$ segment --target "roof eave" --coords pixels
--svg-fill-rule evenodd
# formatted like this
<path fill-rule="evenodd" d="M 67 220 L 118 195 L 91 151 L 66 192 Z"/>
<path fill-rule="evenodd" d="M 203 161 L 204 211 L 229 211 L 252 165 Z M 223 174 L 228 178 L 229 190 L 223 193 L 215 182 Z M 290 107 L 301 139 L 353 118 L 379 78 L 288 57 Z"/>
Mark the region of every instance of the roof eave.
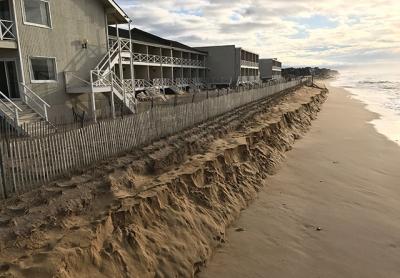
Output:
<path fill-rule="evenodd" d="M 107 8 L 107 14 L 110 10 L 110 14 L 114 15 L 113 16 L 113 21 L 109 22 L 109 24 L 125 24 L 130 22 L 130 18 L 129 17 L 117 3 L 113 0 L 104 0 Z"/>

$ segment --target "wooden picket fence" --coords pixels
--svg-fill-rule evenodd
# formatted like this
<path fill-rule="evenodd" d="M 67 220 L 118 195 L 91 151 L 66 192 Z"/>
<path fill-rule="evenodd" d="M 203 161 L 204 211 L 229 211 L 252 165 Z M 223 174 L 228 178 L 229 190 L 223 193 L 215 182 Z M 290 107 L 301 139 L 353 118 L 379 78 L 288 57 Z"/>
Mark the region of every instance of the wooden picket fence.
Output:
<path fill-rule="evenodd" d="M 2 141 L 0 145 L 0 199 L 23 193 L 99 161 L 131 150 L 138 147 L 148 144 L 154 140 L 176 133 L 200 123 L 218 116 L 244 105 L 271 96 L 276 93 L 299 85 L 309 81 L 305 78 L 298 80 L 277 84 L 267 87 L 234 93 L 204 100 L 200 102 L 188 103 L 175 106 L 163 106 L 138 114 L 119 119 L 102 121 L 82 128 L 40 137 L 11 139 Z"/>

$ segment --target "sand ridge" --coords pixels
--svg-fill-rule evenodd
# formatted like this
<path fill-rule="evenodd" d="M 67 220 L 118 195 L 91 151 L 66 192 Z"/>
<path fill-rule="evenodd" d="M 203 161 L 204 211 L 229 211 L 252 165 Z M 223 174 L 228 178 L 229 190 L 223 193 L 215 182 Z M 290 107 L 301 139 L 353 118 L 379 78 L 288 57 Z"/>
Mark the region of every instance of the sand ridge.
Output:
<path fill-rule="evenodd" d="M 186 140 L 166 138 L 133 155 L 106 162 L 87 173 L 64 180 L 11 200 L 1 207 L 0 236 L 0 277 L 193 277 L 204 265 L 214 250 L 225 242 L 225 230 L 256 195 L 262 185 L 261 181 L 274 172 L 295 140 L 301 137 L 308 129 L 326 96 L 326 90 L 305 87 L 282 99 L 272 107 L 263 102 L 236 111 L 202 127 L 176 135 Z"/>
<path fill-rule="evenodd" d="M 292 151 L 287 153 L 287 158 L 277 174 L 267 179 L 255 202 L 243 212 L 227 231 L 227 243 L 215 253 L 199 277 L 240 278 L 268 277 L 273 278 L 289 277 L 304 278 L 348 278 L 352 277 L 373 278 L 400 278 L 400 208 L 399 204 L 400 192 L 400 149 L 396 144 L 377 133 L 370 122 L 380 116 L 365 109 L 365 105 L 351 98 L 351 94 L 341 89 L 328 86 L 330 92 L 327 100 L 312 127 L 302 140 L 296 142 Z M 241 232 L 235 231 L 240 226 Z"/>

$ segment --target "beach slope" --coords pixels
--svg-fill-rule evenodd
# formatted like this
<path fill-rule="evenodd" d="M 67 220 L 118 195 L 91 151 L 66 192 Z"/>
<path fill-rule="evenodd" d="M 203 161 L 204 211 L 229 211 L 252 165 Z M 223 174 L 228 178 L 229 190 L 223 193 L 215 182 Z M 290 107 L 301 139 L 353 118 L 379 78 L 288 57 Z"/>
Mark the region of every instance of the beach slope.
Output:
<path fill-rule="evenodd" d="M 218 251 L 207 267 L 198 277 L 202 278 L 247 277 L 289 278 L 337 277 L 390 278 L 400 277 L 400 147 L 377 133 L 372 125 L 367 123 L 379 116 L 364 109 L 363 104 L 350 98 L 350 94 L 342 89 L 330 87 L 330 95 L 312 129 L 303 139 L 297 142 L 279 172 L 267 180 L 257 199 L 241 216 L 228 231 L 226 245 Z"/>

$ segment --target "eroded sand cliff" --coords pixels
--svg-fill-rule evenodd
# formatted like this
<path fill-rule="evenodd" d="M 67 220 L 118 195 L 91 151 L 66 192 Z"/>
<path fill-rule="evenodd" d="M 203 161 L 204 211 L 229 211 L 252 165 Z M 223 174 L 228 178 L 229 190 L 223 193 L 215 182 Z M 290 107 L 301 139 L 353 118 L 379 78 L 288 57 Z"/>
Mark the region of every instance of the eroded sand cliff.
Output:
<path fill-rule="evenodd" d="M 156 142 L 145 148 L 117 159 L 111 159 L 86 172 L 8 201 L 0 207 L 0 277 L 193 277 L 209 259 L 213 250 L 225 242 L 225 229 L 256 196 L 263 179 L 274 173 L 294 141 L 306 132 L 328 93 L 324 90 L 305 87 L 274 102 L 266 101 L 245 107 L 175 136 Z"/>

